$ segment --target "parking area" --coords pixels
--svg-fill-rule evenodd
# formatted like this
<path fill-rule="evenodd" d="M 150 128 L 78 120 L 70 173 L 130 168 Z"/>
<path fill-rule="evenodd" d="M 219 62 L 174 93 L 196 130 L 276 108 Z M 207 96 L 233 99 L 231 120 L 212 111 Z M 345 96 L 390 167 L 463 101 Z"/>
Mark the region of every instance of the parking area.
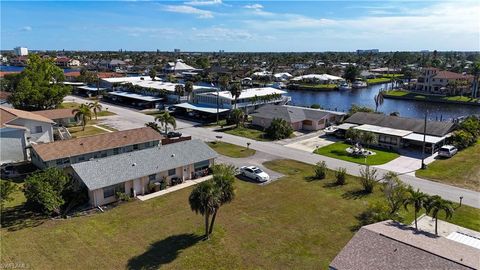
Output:
<path fill-rule="evenodd" d="M 288 147 L 308 152 L 312 153 L 316 148 L 320 148 L 334 143 L 339 140 L 338 139 L 334 137 L 330 136 L 314 136 L 316 137 L 309 138 L 291 143 L 284 145 Z"/>

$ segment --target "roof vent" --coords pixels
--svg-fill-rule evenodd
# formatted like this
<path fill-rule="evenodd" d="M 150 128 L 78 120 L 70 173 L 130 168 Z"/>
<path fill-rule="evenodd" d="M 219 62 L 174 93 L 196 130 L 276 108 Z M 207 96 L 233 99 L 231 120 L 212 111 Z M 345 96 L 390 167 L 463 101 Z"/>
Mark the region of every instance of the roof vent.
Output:
<path fill-rule="evenodd" d="M 172 154 L 171 156 L 172 158 L 175 157 L 175 154 Z"/>
<path fill-rule="evenodd" d="M 82 142 L 79 144 L 83 146 L 85 144 Z"/>
<path fill-rule="evenodd" d="M 136 166 L 138 164 L 134 163 L 133 162 L 132 166 Z"/>
<path fill-rule="evenodd" d="M 125 138 L 127 138 L 127 135 L 122 136 Z"/>

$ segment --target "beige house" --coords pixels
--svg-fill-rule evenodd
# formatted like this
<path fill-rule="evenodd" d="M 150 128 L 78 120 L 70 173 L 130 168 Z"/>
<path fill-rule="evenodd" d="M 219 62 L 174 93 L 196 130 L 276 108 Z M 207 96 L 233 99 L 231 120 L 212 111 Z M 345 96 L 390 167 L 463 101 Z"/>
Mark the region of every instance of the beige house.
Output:
<path fill-rule="evenodd" d="M 74 178 L 85 184 L 88 189 L 90 204 L 93 206 L 98 206 L 110 203 L 117 200 L 117 191 L 133 197 L 151 192 L 151 186 L 163 181 L 167 186 L 175 182 L 181 182 L 202 176 L 206 170 L 214 163 L 217 153 L 200 140 L 187 140 L 166 145 L 162 145 L 155 147 L 75 164 L 74 163 L 71 167 Z"/>
<path fill-rule="evenodd" d="M 437 69 L 439 68 L 425 68 L 422 74 L 417 80 L 415 87 L 415 91 L 425 92 L 427 93 L 443 95 L 455 95 L 466 94 L 471 93 L 472 89 L 473 76 Z"/>

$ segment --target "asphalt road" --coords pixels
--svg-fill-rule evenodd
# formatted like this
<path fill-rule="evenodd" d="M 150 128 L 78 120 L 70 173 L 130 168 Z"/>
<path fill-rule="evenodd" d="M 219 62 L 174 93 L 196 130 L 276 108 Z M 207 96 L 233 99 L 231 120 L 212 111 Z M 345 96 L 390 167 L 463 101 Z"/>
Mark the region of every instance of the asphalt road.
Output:
<path fill-rule="evenodd" d="M 271 155 L 269 156 L 291 159 L 311 164 L 315 164 L 320 161 L 325 161 L 329 169 L 335 169 L 341 167 L 346 168 L 348 173 L 354 175 L 359 175 L 359 171 L 362 165 L 315 154 L 300 150 L 286 147 L 280 143 L 272 142 L 262 142 L 215 131 L 211 128 L 195 127 L 196 123 L 177 119 L 177 128 L 185 135 L 190 135 L 194 138 L 210 141 L 216 140 L 218 135 L 222 137 L 222 141 L 242 146 L 246 146 L 248 141 L 250 144 L 250 148 Z M 404 174 L 399 176 L 402 181 L 428 194 L 440 196 L 451 201 L 458 202 L 460 197 L 463 197 L 463 204 L 478 208 L 480 208 L 480 193 L 473 191 L 423 179 L 408 174 Z M 140 113 L 136 110 L 106 103 L 102 103 L 102 105 L 118 115 L 110 117 L 104 118 L 100 121 L 120 130 L 130 129 L 144 126 L 146 122 L 154 121 L 154 117 Z M 68 96 L 65 101 L 85 102 L 89 102 L 89 100 Z M 379 176 L 389 171 L 380 168 L 376 168 Z M 261 160 L 254 162 L 258 164 Z"/>

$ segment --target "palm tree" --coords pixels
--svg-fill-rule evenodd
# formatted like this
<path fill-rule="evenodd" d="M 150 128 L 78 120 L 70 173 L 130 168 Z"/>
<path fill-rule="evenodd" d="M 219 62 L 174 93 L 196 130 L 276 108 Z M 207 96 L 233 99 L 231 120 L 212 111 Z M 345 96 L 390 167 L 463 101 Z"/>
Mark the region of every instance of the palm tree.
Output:
<path fill-rule="evenodd" d="M 212 232 L 216 217 L 220 207 L 225 204 L 229 203 L 234 200 L 235 195 L 234 182 L 236 171 L 235 166 L 231 165 L 224 164 L 220 164 L 213 167 L 213 182 L 215 186 L 216 190 L 217 200 L 215 200 L 216 203 L 209 229 L 209 234 L 213 233 Z"/>
<path fill-rule="evenodd" d="M 176 126 L 176 121 L 174 117 L 170 115 L 168 111 L 165 111 L 159 115 L 155 117 L 155 121 L 161 122 L 160 123 L 163 127 L 164 125 L 165 130 L 165 134 L 167 134 L 168 130 L 168 125 L 171 125 L 175 130 Z"/>
<path fill-rule="evenodd" d="M 235 122 L 237 128 L 238 128 L 240 123 L 242 120 L 244 116 L 244 114 L 242 110 L 240 109 L 235 109 L 233 110 L 232 110 L 230 115 L 231 119 Z"/>
<path fill-rule="evenodd" d="M 209 227 L 210 215 L 214 213 L 216 208 L 219 204 L 218 190 L 215 186 L 213 181 L 204 181 L 196 186 L 192 191 L 189 197 L 189 203 L 192 211 L 198 214 L 199 213 L 204 216 L 205 220 L 205 239 L 209 239 L 209 233 L 210 235 Z"/>
<path fill-rule="evenodd" d="M 359 130 L 351 128 L 349 128 L 346 132 L 345 137 L 351 140 L 352 141 L 352 145 L 358 142 L 361 137 L 361 132 Z"/>
<path fill-rule="evenodd" d="M 185 94 L 184 86 L 180 84 L 176 84 L 178 85 L 175 85 L 174 92 L 179 98 Z"/>
<path fill-rule="evenodd" d="M 81 104 L 79 108 L 73 110 L 74 116 L 77 119 L 81 119 L 82 123 L 82 131 L 84 131 L 88 120 L 90 120 L 92 117 L 92 113 L 89 106 L 85 104 Z"/>
<path fill-rule="evenodd" d="M 95 101 L 88 104 L 88 105 L 91 110 L 93 110 L 95 117 L 96 121 L 98 119 L 97 116 L 97 111 L 99 112 L 101 111 L 103 107 L 102 106 L 98 101 Z"/>
<path fill-rule="evenodd" d="M 237 107 L 237 100 L 241 94 L 241 87 L 239 83 L 235 83 L 231 86 L 230 91 L 230 92 L 232 96 L 234 99 L 235 104 L 234 108 L 236 109 Z"/>
<path fill-rule="evenodd" d="M 374 133 L 366 131 L 361 133 L 361 139 L 362 143 L 363 143 L 368 147 L 376 143 L 377 139 Z"/>
<path fill-rule="evenodd" d="M 375 106 L 375 112 L 377 112 L 379 106 L 383 105 L 384 101 L 384 90 L 380 90 L 378 94 L 374 96 Z"/>
<path fill-rule="evenodd" d="M 422 192 L 418 189 L 415 191 L 410 185 L 407 190 L 408 196 L 404 201 L 404 206 L 407 211 L 408 205 L 412 205 L 414 208 L 415 226 L 416 230 L 418 230 L 417 219 L 418 212 L 424 207 L 427 199 L 428 195 Z"/>
<path fill-rule="evenodd" d="M 160 133 L 160 129 L 159 125 L 155 122 L 149 122 L 144 124 L 146 125 L 144 126 L 149 127 Z"/>
<path fill-rule="evenodd" d="M 454 210 L 452 203 L 448 201 L 443 199 L 440 196 L 436 195 L 428 198 L 425 207 L 427 214 L 431 214 L 432 218 L 436 219 L 435 220 L 435 234 L 438 235 L 438 229 L 437 231 L 438 223 L 438 215 L 440 211 L 444 211 L 447 219 L 451 218 L 453 214 Z"/>
<path fill-rule="evenodd" d="M 149 75 L 153 82 L 154 80 L 155 82 L 155 78 L 157 74 L 156 75 L 156 71 L 154 67 L 152 67 L 149 72 Z"/>
<path fill-rule="evenodd" d="M 194 86 L 193 83 L 191 81 L 187 81 L 189 82 L 186 82 L 184 89 L 188 96 L 189 101 L 190 99 L 194 89 L 193 90 Z"/>

